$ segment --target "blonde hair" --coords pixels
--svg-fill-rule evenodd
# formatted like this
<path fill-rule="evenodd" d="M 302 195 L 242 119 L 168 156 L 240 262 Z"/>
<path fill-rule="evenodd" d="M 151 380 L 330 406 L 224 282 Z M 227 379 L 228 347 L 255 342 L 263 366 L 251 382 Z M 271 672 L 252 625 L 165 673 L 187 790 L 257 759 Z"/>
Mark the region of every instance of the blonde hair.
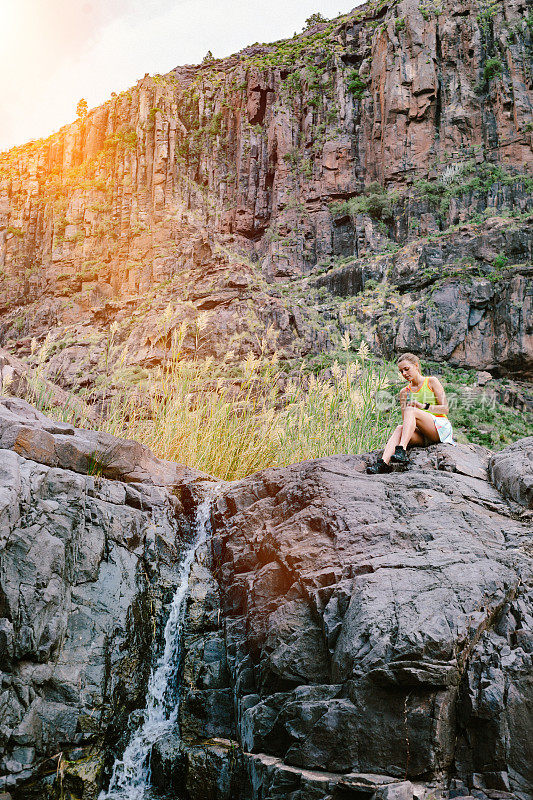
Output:
<path fill-rule="evenodd" d="M 403 361 L 407 361 L 413 364 L 420 370 L 421 367 L 420 360 L 417 356 L 413 354 L 408 352 L 400 355 L 397 359 L 397 365 Z"/>

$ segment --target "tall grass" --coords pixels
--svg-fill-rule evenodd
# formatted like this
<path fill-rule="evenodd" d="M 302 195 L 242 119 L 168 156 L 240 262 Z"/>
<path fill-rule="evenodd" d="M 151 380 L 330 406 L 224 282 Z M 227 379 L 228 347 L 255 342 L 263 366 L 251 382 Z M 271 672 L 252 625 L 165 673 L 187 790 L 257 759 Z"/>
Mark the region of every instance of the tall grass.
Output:
<path fill-rule="evenodd" d="M 120 389 L 109 395 L 104 414 L 97 427 L 120 437 L 137 440 L 149 447 L 158 457 L 179 462 L 227 480 L 236 479 L 265 468 L 338 453 L 356 453 L 382 446 L 392 426 L 391 410 L 381 408 L 376 395 L 387 386 L 386 369 L 371 362 L 366 346 L 361 347 L 354 360 L 343 367 L 335 362 L 328 380 L 306 375 L 304 370 L 287 381 L 279 371 L 276 356 L 270 358 L 251 355 L 242 363 L 237 377 L 229 380 L 227 367 L 210 359 L 186 358 L 183 349 L 185 332 L 183 328 L 174 339 L 170 357 L 164 366 L 134 387 Z M 84 424 L 95 428 L 94 423 L 87 419 Z M 51 408 L 42 408 L 52 414 Z"/>

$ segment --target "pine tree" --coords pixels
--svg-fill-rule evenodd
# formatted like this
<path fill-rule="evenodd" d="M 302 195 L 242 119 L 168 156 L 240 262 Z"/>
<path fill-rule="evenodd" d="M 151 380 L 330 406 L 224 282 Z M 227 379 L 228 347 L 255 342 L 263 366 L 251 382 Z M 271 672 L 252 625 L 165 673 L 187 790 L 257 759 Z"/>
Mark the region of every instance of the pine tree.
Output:
<path fill-rule="evenodd" d="M 320 23 L 327 22 L 327 19 L 320 13 L 315 13 L 306 19 L 305 25 L 303 30 L 306 30 Z"/>

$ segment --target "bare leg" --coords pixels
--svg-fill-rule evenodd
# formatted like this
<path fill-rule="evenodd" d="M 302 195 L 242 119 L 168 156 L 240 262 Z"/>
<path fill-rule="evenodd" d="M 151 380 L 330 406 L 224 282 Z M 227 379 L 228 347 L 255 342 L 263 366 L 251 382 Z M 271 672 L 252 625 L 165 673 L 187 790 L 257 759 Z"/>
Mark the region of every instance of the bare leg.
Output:
<path fill-rule="evenodd" d="M 405 450 L 408 444 L 411 439 L 414 432 L 415 432 L 417 420 L 415 414 L 416 408 L 409 406 L 404 409 L 404 413 L 401 437 L 399 443 Z"/>
<path fill-rule="evenodd" d="M 408 445 L 415 446 L 424 446 L 426 442 L 425 437 L 416 429 L 410 440 Z"/>
<path fill-rule="evenodd" d="M 402 428 L 402 434 L 400 440 L 400 445 L 406 448 L 408 443 L 413 443 L 413 437 L 416 433 L 434 442 L 440 441 L 433 417 L 425 411 L 412 407 L 405 408 L 404 422 Z"/>
<path fill-rule="evenodd" d="M 384 462 L 388 464 L 391 456 L 395 449 L 395 447 L 399 444 L 402 431 L 402 425 L 398 425 L 390 437 L 385 447 L 382 458 Z"/>

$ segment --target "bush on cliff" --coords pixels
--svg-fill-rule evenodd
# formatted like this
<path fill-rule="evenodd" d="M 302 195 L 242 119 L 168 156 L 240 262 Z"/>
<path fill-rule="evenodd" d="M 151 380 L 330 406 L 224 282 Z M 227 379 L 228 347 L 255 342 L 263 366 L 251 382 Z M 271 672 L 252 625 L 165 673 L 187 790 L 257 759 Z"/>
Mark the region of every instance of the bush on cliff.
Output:
<path fill-rule="evenodd" d="M 360 77 L 358 71 L 354 69 L 349 73 L 348 78 L 347 89 L 353 94 L 354 98 L 360 100 L 363 96 L 366 89 L 366 83 L 364 79 Z"/>
<path fill-rule="evenodd" d="M 364 195 L 351 198 L 344 202 L 332 204 L 331 210 L 334 215 L 343 215 L 347 214 L 353 217 L 360 213 L 367 213 L 373 220 L 387 222 L 392 220 L 394 214 L 394 210 L 399 200 L 399 196 L 397 192 L 389 192 L 377 182 L 372 182 L 365 190 Z"/>

